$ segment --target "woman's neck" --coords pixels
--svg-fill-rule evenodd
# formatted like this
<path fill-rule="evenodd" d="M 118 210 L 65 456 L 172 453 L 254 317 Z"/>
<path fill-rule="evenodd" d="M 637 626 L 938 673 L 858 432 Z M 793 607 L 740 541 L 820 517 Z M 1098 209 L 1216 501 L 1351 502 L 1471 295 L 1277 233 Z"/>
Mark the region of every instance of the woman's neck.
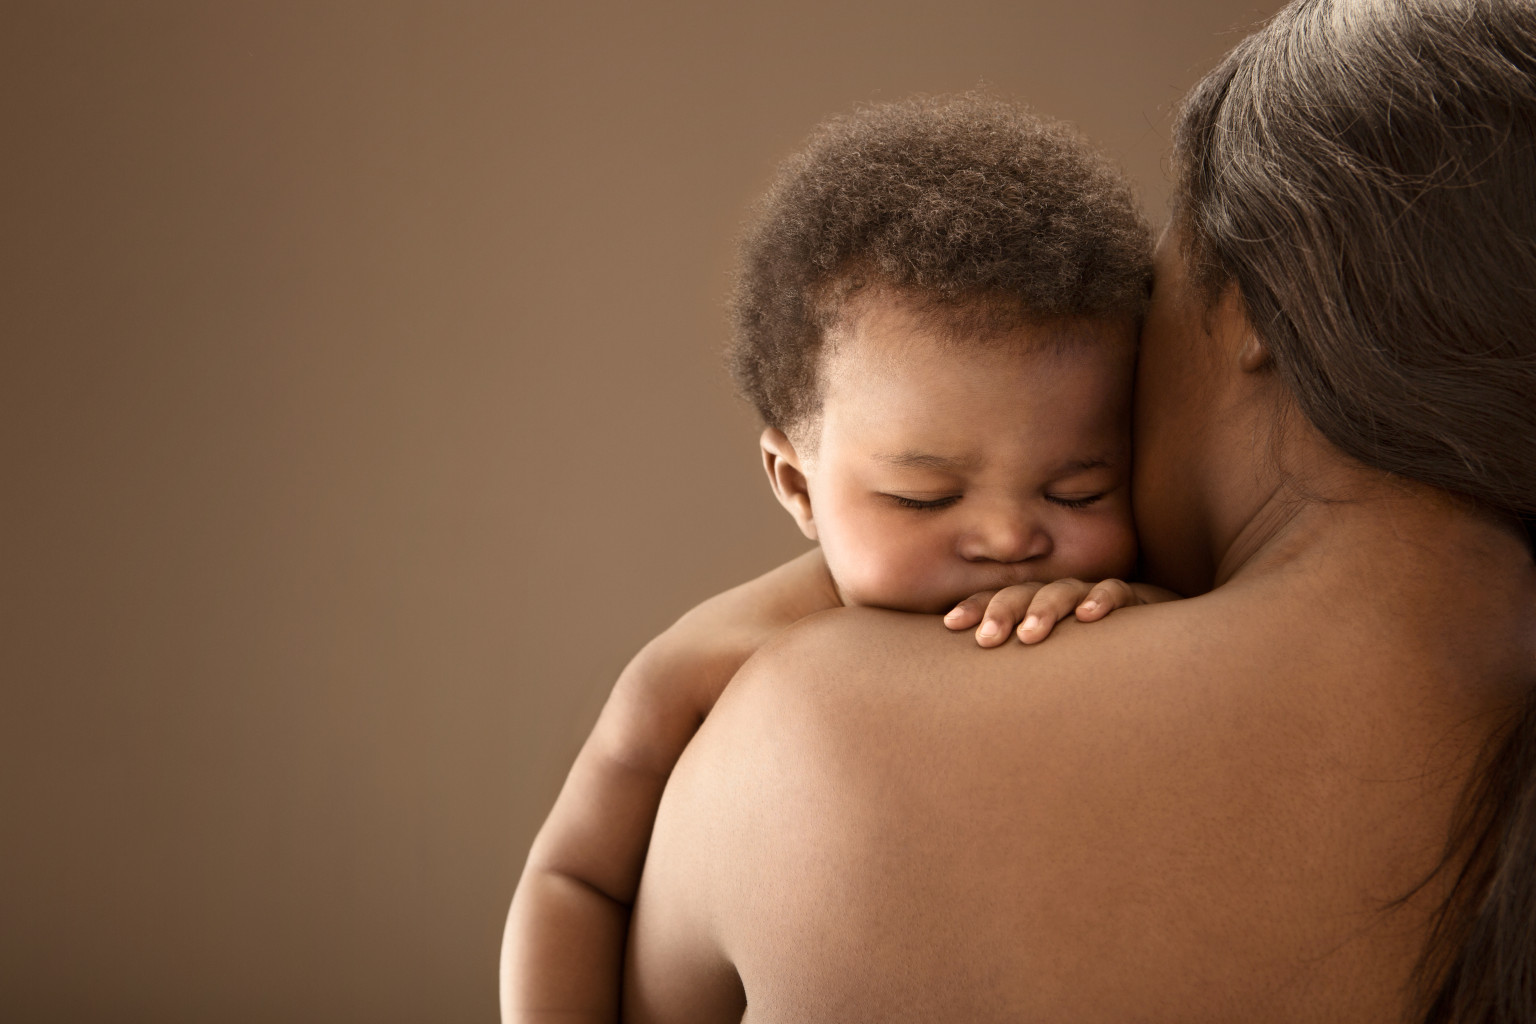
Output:
<path fill-rule="evenodd" d="M 1218 544 L 1213 587 L 1302 558 L 1323 554 L 1346 559 L 1392 557 L 1410 564 L 1467 564 L 1475 574 L 1513 570 L 1522 577 L 1532 566 L 1531 552 L 1516 524 L 1503 523 L 1440 489 L 1362 465 L 1330 451 L 1327 465 L 1282 475 L 1241 516 L 1230 519 L 1225 540 Z"/>
<path fill-rule="evenodd" d="M 1220 550 L 1213 585 L 1297 584 L 1325 614 L 1345 616 L 1406 637 L 1436 636 L 1450 659 L 1484 679 L 1506 674 L 1527 682 L 1536 668 L 1536 564 L 1519 524 L 1502 521 L 1437 488 L 1347 461 L 1329 450 L 1332 466 L 1287 479 L 1306 480 L 1306 488 L 1282 480 L 1230 529 L 1229 540 Z"/>

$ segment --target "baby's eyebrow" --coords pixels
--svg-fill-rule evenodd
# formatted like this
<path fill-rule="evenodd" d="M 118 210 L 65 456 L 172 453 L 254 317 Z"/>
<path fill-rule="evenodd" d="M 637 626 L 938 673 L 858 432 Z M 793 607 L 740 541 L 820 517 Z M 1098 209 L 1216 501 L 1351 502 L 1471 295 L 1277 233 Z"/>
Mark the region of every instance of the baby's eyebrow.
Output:
<path fill-rule="evenodd" d="M 1076 460 L 1072 460 L 1062 464 L 1053 475 L 1057 477 L 1066 476 L 1101 468 L 1113 467 L 1113 463 L 1106 457 L 1092 457 Z"/>
<path fill-rule="evenodd" d="M 974 467 L 978 461 L 974 458 L 957 458 L 908 450 L 902 452 L 886 454 L 875 453 L 874 459 L 894 465 L 911 468 L 924 468 L 945 471 L 955 471 Z"/>

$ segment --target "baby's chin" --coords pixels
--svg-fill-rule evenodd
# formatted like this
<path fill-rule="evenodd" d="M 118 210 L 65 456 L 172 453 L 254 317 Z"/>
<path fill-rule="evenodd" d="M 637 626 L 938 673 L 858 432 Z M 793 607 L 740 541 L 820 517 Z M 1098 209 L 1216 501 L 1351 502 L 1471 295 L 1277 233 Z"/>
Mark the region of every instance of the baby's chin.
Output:
<path fill-rule="evenodd" d="M 861 599 L 857 597 L 844 596 L 844 605 L 852 607 L 867 607 L 908 613 L 944 615 L 971 594 L 967 593 L 952 600 L 913 600 L 897 598 L 893 599 Z"/>

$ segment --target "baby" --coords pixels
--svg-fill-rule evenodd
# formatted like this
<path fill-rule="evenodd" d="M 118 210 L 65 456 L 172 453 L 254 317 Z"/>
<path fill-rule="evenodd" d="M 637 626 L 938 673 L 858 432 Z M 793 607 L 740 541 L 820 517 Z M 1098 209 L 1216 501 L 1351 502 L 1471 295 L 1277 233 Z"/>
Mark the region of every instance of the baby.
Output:
<path fill-rule="evenodd" d="M 734 308 L 733 375 L 764 418 L 761 452 L 774 494 L 818 549 L 698 606 L 640 652 L 621 676 L 532 849 L 509 916 L 503 962 L 502 1014 L 507 1021 L 617 1019 L 627 925 L 654 817 L 668 774 L 726 683 L 747 658 L 783 628 L 820 610 L 853 604 L 944 615 L 946 627 L 975 630 L 982 646 L 1042 639 L 1068 614 L 1088 622 L 1120 606 L 1173 596 L 1118 580 L 1134 568 L 1136 549 L 1129 499 L 1129 412 L 1137 331 L 1150 283 L 1150 239 L 1121 178 L 1068 131 L 995 98 L 969 95 L 875 107 L 827 122 L 780 172 L 743 244 Z"/>

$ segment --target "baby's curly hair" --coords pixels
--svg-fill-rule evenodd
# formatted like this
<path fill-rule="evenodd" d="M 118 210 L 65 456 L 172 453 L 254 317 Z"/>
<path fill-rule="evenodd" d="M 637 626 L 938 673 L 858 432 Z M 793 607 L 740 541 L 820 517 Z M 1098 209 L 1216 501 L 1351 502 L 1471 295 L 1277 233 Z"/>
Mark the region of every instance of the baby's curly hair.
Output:
<path fill-rule="evenodd" d="M 992 335 L 1021 326 L 1065 318 L 1138 318 L 1144 310 L 1151 281 L 1150 234 L 1125 178 L 1071 129 L 993 95 L 969 93 L 864 107 L 820 124 L 802 151 L 784 163 L 742 240 L 731 306 L 734 335 L 728 354 L 732 377 L 769 426 L 787 430 L 816 415 L 822 401 L 816 373 L 824 338 L 854 295 L 874 286 L 906 299 L 949 335 Z"/>

